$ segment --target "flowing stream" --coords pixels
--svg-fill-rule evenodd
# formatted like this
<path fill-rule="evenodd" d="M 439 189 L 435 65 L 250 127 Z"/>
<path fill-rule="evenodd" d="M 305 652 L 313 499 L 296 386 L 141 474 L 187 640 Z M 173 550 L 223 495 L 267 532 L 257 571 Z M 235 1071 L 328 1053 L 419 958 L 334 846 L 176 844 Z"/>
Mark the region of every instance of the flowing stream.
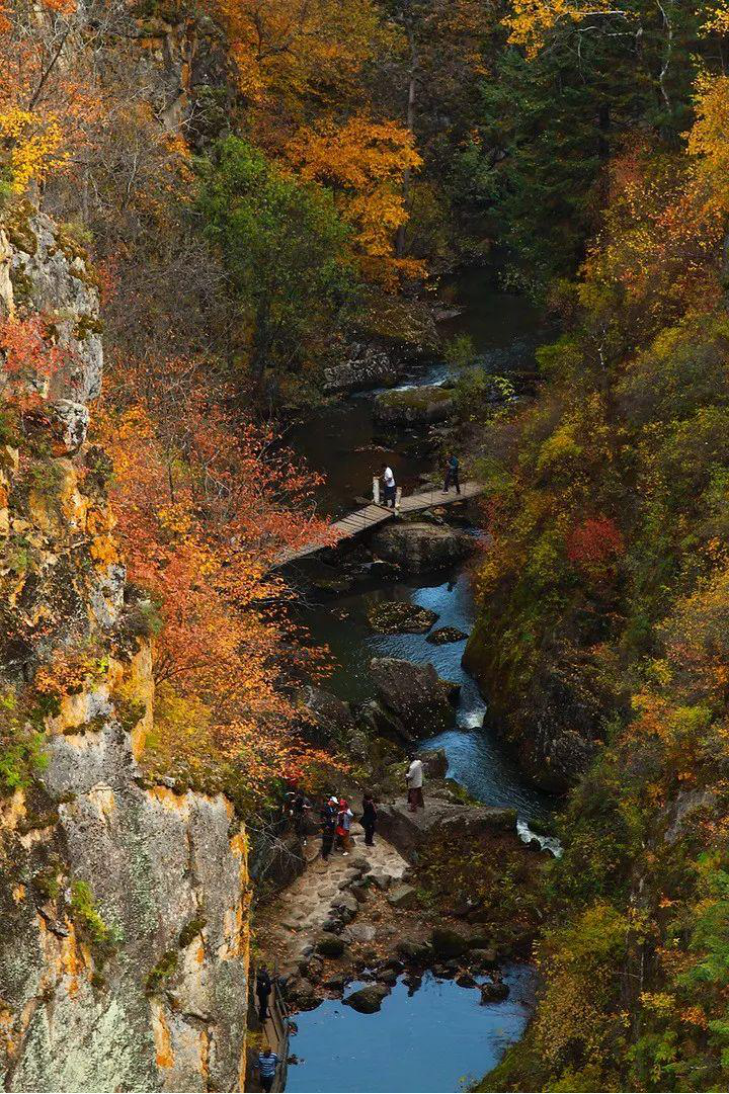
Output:
<path fill-rule="evenodd" d="M 534 975 L 530 967 L 514 966 L 505 971 L 512 992 L 507 1003 L 481 1007 L 479 993 L 429 976 L 412 996 L 400 982 L 377 1015 L 362 1016 L 333 1000 L 297 1017 L 298 1033 L 291 1045 L 301 1063 L 289 1069 L 288 1091 L 458 1091 L 497 1064 L 508 1044 L 520 1038 L 528 1018 Z M 530 839 L 529 820 L 545 820 L 553 810 L 552 800 L 526 783 L 501 746 L 489 722 L 487 702 L 460 663 L 466 640 L 439 646 L 428 643 L 424 635 L 382 635 L 373 633 L 367 623 L 367 610 L 374 600 L 406 600 L 438 612 L 437 627 L 452 626 L 467 634 L 473 625 L 475 606 L 466 570 L 460 568 L 396 582 L 358 584 L 354 592 L 308 604 L 303 618 L 314 643 L 328 645 L 337 665 L 326 686 L 344 699 L 361 702 L 375 694 L 369 661 L 376 656 L 392 656 L 420 663 L 431 661 L 441 676 L 462 684 L 453 728 L 422 743 L 423 748 L 445 748 L 450 774 L 481 802 L 518 809 L 521 838 Z M 328 478 L 319 498 L 322 510 L 335 516 L 355 507 L 355 498 L 368 493 L 373 475 L 387 458 L 407 493 L 423 473 L 432 470 L 432 460 L 406 438 L 394 449 L 381 447 L 373 419 L 371 393 L 316 411 L 292 434 L 292 445 Z M 525 299 L 495 292 L 488 271 L 472 271 L 445 287 L 445 301 L 461 306 L 461 314 L 440 324 L 443 336 L 470 335 L 482 368 L 497 374 L 534 369 L 534 351 L 547 332 Z M 445 362 L 436 362 L 401 385 L 443 382 L 450 372 Z M 547 849 L 558 850 L 553 841 L 539 839 Z"/>

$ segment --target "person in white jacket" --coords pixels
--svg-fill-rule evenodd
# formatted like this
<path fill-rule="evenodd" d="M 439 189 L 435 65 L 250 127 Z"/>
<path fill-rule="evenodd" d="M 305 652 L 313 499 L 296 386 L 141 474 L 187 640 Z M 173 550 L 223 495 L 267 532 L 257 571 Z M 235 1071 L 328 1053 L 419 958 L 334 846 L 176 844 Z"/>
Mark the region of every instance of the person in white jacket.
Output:
<path fill-rule="evenodd" d="M 424 808 L 423 787 L 424 776 L 423 765 L 417 754 L 413 754 L 410 758 L 410 765 L 406 775 L 406 781 L 408 796 L 408 807 L 410 811 L 417 812 L 418 807 Z"/>

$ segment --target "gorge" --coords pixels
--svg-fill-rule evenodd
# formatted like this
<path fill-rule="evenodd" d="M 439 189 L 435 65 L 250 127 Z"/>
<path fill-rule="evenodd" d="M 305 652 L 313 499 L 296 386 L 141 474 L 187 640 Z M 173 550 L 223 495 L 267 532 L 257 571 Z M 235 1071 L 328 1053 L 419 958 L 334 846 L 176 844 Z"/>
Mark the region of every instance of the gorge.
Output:
<path fill-rule="evenodd" d="M 729 1078 L 727 837 L 729 386 L 727 323 L 727 3 L 718 0 L 0 0 L 0 1084 L 5 1091 L 383 1090 L 702 1091 L 726 1089 Z M 418 506 L 340 542 L 335 519 L 364 506 L 385 466 Z M 453 456 L 471 497 L 435 504 Z M 404 784 L 408 764 L 425 769 L 425 809 Z M 373 845 L 359 823 L 368 791 L 378 813 Z M 265 964 L 273 982 L 270 1017 L 256 1012 Z M 330 816 L 342 830 L 325 861 Z"/>

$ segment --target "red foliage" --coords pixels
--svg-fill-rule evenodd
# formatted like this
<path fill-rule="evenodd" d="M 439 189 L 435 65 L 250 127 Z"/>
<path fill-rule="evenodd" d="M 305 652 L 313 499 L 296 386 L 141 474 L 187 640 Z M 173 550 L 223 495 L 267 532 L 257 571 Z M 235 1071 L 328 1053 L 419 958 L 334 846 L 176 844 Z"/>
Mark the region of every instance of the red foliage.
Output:
<path fill-rule="evenodd" d="M 49 338 L 48 324 L 39 315 L 26 319 L 7 318 L 0 325 L 0 391 L 5 397 L 12 396 L 18 399 L 29 392 L 45 394 L 49 380 L 71 359 L 70 351 L 53 343 Z"/>
<path fill-rule="evenodd" d="M 600 516 L 587 519 L 571 531 L 567 538 L 566 544 L 567 556 L 570 562 L 590 573 L 597 575 L 605 572 L 624 552 L 624 540 L 621 532 L 613 520 L 604 516 Z"/>

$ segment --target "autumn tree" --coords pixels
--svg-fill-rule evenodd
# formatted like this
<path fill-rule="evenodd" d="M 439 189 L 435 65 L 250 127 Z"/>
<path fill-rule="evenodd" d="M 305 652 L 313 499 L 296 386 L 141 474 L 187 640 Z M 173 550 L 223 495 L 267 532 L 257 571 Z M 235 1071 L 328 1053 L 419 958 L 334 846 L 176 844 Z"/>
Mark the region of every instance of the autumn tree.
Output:
<path fill-rule="evenodd" d="M 186 717 L 200 732 L 187 741 L 194 762 L 206 740 L 221 762 L 232 762 L 250 791 L 259 794 L 303 752 L 293 732 L 298 716 L 291 685 L 318 673 L 317 661 L 296 647 L 284 613 L 287 592 L 281 580 L 267 571 L 281 548 L 332 539 L 325 524 L 317 519 L 310 497 L 318 479 L 294 463 L 292 454 L 275 445 L 275 433 L 223 411 L 220 390 L 215 395 L 207 370 L 194 360 L 174 359 L 153 370 L 150 362 L 127 362 L 124 374 L 111 377 L 113 402 L 102 417 L 100 437 L 114 462 L 115 474 L 112 498 L 130 577 L 151 599 L 146 612 L 156 633 L 154 672 L 162 700 L 161 732 L 182 733 Z M 166 746 L 175 750 L 174 737 Z"/>
<path fill-rule="evenodd" d="M 275 125 L 272 107 L 283 104 L 287 115 L 300 118 L 306 101 L 311 99 L 328 104 L 352 98 L 359 87 L 358 76 L 385 37 L 377 4 L 369 0 L 257 0 L 243 3 L 233 0 L 210 0 L 213 11 L 217 11 L 228 32 L 240 90 L 253 106 L 268 109 L 268 122 Z"/>
<path fill-rule="evenodd" d="M 395 253 L 396 235 L 407 220 L 404 186 L 408 174 L 423 163 L 415 147 L 413 133 L 395 122 L 378 122 L 364 114 L 356 114 L 340 125 L 331 120 L 300 129 L 286 148 L 287 159 L 296 166 L 303 179 L 319 182 L 333 192 L 335 204 L 345 221 L 352 225 L 364 272 L 372 279 L 392 289 L 399 274 L 412 275 L 423 272 L 420 264 Z"/>

